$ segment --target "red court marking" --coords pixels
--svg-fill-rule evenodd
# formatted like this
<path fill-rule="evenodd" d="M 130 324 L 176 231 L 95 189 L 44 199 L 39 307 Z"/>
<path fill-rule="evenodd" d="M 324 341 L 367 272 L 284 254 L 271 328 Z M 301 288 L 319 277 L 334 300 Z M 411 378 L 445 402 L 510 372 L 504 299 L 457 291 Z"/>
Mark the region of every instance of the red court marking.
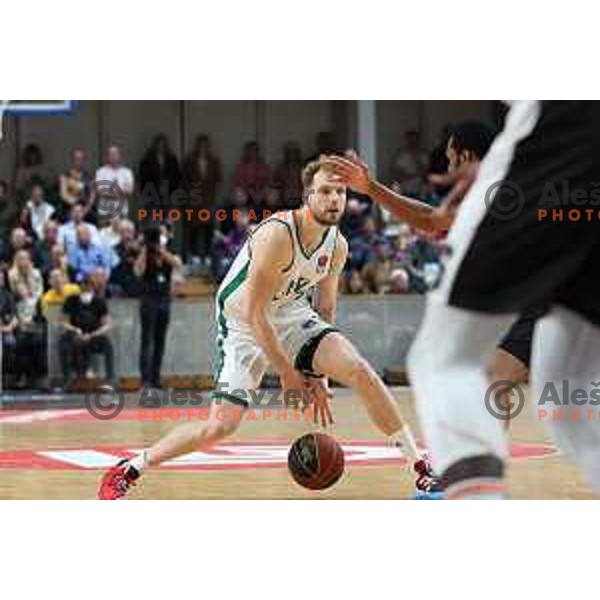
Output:
<path fill-rule="evenodd" d="M 281 468 L 286 466 L 289 440 L 241 440 L 229 442 L 207 452 L 189 454 L 183 464 L 174 463 L 163 465 L 162 469 L 180 471 L 221 471 L 235 469 Z M 80 470 L 87 471 L 103 469 L 117 462 L 120 458 L 131 457 L 134 453 L 131 448 L 120 446 L 76 447 L 0 452 L 0 469 L 31 469 L 76 471 Z M 398 455 L 396 449 L 381 441 L 340 440 L 344 450 L 347 466 L 381 466 L 393 464 L 402 465 L 406 464 L 406 459 Z M 540 459 L 556 454 L 555 448 L 549 444 L 513 444 L 511 448 L 511 457 L 516 460 Z M 96 461 L 98 455 L 106 464 L 100 465 Z M 44 456 L 44 452 L 53 452 L 54 456 Z"/>

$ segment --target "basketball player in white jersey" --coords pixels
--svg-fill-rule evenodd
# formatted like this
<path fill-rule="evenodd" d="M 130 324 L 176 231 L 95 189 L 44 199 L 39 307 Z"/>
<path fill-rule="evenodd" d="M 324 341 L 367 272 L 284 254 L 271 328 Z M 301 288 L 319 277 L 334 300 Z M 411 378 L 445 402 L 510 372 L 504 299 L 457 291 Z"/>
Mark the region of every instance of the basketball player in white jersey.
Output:
<path fill-rule="evenodd" d="M 329 410 L 326 378 L 331 378 L 354 391 L 361 399 L 376 427 L 404 452 L 411 461 L 418 476 L 416 486 L 420 492 L 436 494 L 438 484 L 432 477 L 428 461 L 420 455 L 409 427 L 402 419 L 395 399 L 380 378 L 349 341 L 332 325 L 335 315 L 339 277 L 347 257 L 347 242 L 337 229 L 346 205 L 346 187 L 342 180 L 318 162 L 308 164 L 303 174 L 305 201 L 302 209 L 276 214 L 259 225 L 241 250 L 221 285 L 217 295 L 218 351 L 215 394 L 210 417 L 207 421 L 194 421 L 181 425 L 140 455 L 130 460 L 123 460 L 104 475 L 98 494 L 99 499 L 118 499 L 123 497 L 144 471 L 183 454 L 208 448 L 236 431 L 240 424 L 242 411 L 250 405 L 253 391 L 257 389 L 269 363 L 280 376 L 284 397 L 294 393 L 297 399 L 308 387 L 313 407 L 325 425 L 332 420 Z M 314 309 L 309 299 L 309 292 L 315 292 Z"/>

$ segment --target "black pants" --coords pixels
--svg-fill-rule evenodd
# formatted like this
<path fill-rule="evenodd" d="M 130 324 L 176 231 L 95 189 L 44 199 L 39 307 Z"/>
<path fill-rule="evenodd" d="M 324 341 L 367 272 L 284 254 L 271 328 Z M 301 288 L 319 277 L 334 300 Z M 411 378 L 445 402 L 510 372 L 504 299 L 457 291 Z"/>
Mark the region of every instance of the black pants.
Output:
<path fill-rule="evenodd" d="M 160 372 L 165 349 L 166 339 L 170 317 L 170 308 L 171 302 L 169 297 L 145 297 L 141 299 L 140 307 L 141 341 L 139 365 L 142 382 L 151 384 L 158 387 L 160 383 Z"/>
<path fill-rule="evenodd" d="M 16 344 L 16 355 L 15 370 L 18 375 L 23 375 L 32 380 L 46 375 L 46 337 L 44 327 L 37 327 L 31 330 L 17 328 L 15 332 Z"/>
<path fill-rule="evenodd" d="M 61 337 L 59 341 L 59 350 L 62 372 L 64 379 L 68 380 L 73 369 L 78 376 L 83 376 L 89 365 L 91 355 L 97 353 L 103 354 L 105 362 L 106 376 L 109 381 L 115 380 L 114 361 L 114 353 L 111 341 L 107 336 L 100 336 L 84 341 L 73 332 L 67 331 Z"/>
<path fill-rule="evenodd" d="M 17 371 L 16 361 L 17 355 L 17 342 L 14 333 L 8 333 L 4 332 L 0 334 L 0 338 L 2 345 L 2 376 L 5 377 L 9 376 L 13 378 Z M 6 382 L 3 387 L 6 387 Z"/>

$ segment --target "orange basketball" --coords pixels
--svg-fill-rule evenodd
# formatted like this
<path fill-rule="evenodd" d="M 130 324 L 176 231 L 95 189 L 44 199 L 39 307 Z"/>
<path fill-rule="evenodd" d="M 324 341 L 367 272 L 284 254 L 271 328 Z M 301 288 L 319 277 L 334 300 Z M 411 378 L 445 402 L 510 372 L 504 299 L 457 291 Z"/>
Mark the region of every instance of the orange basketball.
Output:
<path fill-rule="evenodd" d="M 295 440 L 288 453 L 288 468 L 292 478 L 300 485 L 311 490 L 322 490 L 334 485 L 340 478 L 344 472 L 344 454 L 342 448 L 334 438 L 328 435 L 320 433 L 309 433 Z"/>

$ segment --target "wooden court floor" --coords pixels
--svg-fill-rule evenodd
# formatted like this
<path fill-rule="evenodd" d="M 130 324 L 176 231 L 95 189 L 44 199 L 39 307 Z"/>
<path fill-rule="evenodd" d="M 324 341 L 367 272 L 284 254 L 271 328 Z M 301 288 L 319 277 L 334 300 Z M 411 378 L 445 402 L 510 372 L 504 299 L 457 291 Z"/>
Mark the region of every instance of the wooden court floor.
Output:
<path fill-rule="evenodd" d="M 358 399 L 345 390 L 337 390 L 333 405 L 336 421 L 333 432 L 357 456 L 348 462 L 345 474 L 338 484 L 322 493 L 303 490 L 291 480 L 283 463 L 286 447 L 294 438 L 312 429 L 305 421 L 263 419 L 258 411 L 256 421 L 245 421 L 228 449 L 172 468 L 164 467 L 147 473 L 129 496 L 134 499 L 406 499 L 413 491 L 413 475 L 382 441 L 381 437 L 370 423 Z M 154 420 L 140 419 L 138 415 L 112 421 L 99 421 L 88 418 L 82 409 L 36 411 L 0 411 L 0 499 L 94 499 L 103 462 L 115 460 L 121 451 L 146 447 L 175 425 L 172 419 Z M 518 499 L 586 499 L 594 496 L 572 465 L 554 451 L 532 411 L 524 410 L 512 425 L 511 438 L 515 455 L 509 465 L 509 484 L 512 497 Z M 415 414 L 410 391 L 406 388 L 396 388 L 395 393 L 405 417 L 415 426 Z"/>

